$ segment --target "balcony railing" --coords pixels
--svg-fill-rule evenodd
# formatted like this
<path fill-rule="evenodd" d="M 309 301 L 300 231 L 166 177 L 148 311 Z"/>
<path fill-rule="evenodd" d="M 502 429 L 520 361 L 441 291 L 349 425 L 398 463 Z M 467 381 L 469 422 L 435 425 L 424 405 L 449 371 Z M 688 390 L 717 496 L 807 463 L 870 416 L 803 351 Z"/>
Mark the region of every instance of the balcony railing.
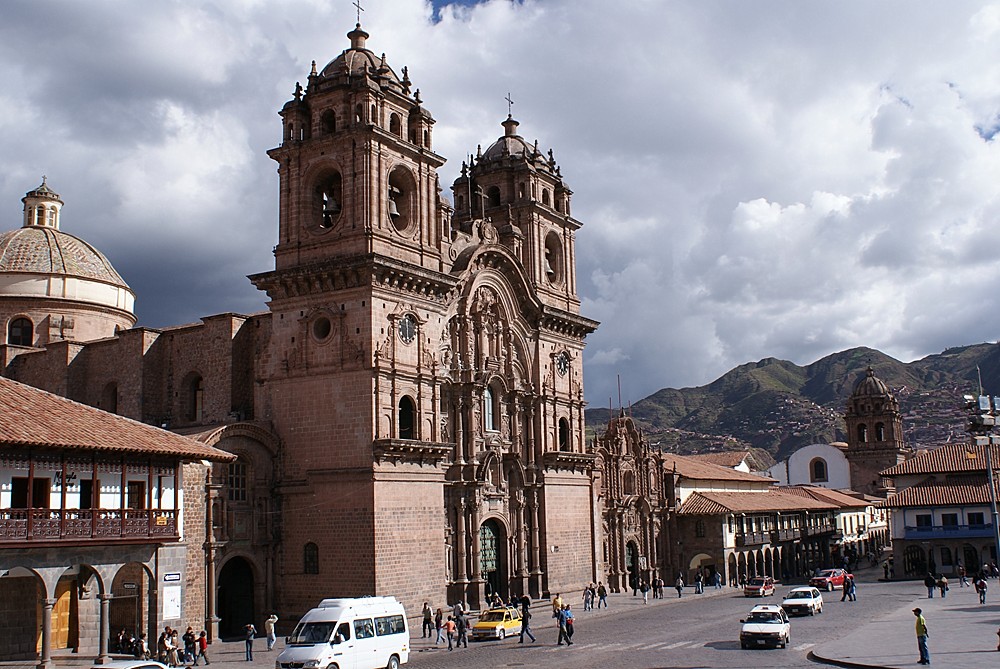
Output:
<path fill-rule="evenodd" d="M 749 532 L 737 534 L 735 538 L 737 546 L 750 546 L 761 545 L 769 543 L 770 537 L 770 532 Z"/>
<path fill-rule="evenodd" d="M 837 530 L 836 526 L 832 521 L 813 525 L 811 525 L 803 528 L 803 535 L 808 536 L 814 536 L 824 534 L 832 533 Z"/>
<path fill-rule="evenodd" d="M 792 528 L 790 529 L 783 529 L 772 531 L 771 536 L 771 543 L 774 544 L 785 541 L 793 541 L 801 537 L 801 531 L 797 528 Z"/>
<path fill-rule="evenodd" d="M 133 540 L 138 539 L 175 540 L 179 537 L 177 525 L 177 509 L 0 509 L 0 544 L 5 543 L 65 541 L 110 540 Z"/>
<path fill-rule="evenodd" d="M 974 524 L 972 525 L 946 525 L 906 526 L 904 530 L 904 538 L 910 540 L 945 539 L 988 538 L 994 537 L 993 524 Z"/>

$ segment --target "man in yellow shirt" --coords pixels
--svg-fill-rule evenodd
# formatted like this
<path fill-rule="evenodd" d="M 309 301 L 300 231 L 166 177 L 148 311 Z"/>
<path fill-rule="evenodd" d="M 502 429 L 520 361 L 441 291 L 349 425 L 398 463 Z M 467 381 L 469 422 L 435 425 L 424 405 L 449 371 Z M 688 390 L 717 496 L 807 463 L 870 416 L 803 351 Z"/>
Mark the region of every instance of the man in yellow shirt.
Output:
<path fill-rule="evenodd" d="M 915 629 L 920 657 L 918 663 L 922 665 L 930 665 L 928 643 L 928 631 L 926 621 L 922 614 L 921 608 L 914 608 L 912 611 L 916 618 Z"/>

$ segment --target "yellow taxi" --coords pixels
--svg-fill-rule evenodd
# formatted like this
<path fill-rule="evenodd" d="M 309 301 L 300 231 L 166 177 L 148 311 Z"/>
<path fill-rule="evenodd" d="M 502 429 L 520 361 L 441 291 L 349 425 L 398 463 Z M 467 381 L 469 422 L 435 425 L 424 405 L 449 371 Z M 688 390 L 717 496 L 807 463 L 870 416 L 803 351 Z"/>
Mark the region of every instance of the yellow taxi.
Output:
<path fill-rule="evenodd" d="M 521 617 L 518 609 L 511 607 L 501 607 L 488 610 L 480 614 L 478 621 L 472 626 L 471 633 L 472 640 L 497 639 L 501 640 L 510 635 L 519 634 L 521 626 Z"/>

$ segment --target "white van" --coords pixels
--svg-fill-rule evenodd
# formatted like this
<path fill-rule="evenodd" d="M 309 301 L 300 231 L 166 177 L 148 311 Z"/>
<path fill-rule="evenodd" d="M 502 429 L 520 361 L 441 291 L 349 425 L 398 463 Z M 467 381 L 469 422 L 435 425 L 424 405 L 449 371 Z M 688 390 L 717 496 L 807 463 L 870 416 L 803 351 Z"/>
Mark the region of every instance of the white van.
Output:
<path fill-rule="evenodd" d="M 397 669 L 408 661 L 409 649 L 409 632 L 403 605 L 392 597 L 326 599 L 303 616 L 290 636 L 286 638 L 286 646 L 276 660 L 274 669 Z"/>

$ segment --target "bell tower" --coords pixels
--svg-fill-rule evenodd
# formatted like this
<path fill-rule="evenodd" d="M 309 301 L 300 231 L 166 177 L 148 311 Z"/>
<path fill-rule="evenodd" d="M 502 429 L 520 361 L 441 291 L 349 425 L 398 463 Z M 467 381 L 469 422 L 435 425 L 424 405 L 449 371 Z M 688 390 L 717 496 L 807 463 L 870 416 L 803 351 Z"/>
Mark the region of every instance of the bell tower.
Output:
<path fill-rule="evenodd" d="M 849 399 L 845 416 L 848 446 L 846 454 L 849 463 L 852 490 L 885 497 L 887 490 L 880 475 L 881 471 L 904 461 L 912 451 L 904 445 L 902 420 L 898 402 L 885 382 L 875 376 L 874 370 L 869 365 L 864 376 L 858 381 Z"/>
<path fill-rule="evenodd" d="M 280 188 L 279 236 L 275 250 L 276 270 L 305 266 L 337 256 L 381 254 L 439 270 L 441 223 L 436 170 L 446 161 L 432 151 L 433 117 L 422 107 L 419 90 L 412 92 L 407 68 L 403 67 L 401 78 L 388 64 L 384 54 L 378 56 L 365 46 L 369 35 L 359 24 L 348 34 L 351 46 L 319 71 L 314 62 L 305 91 L 296 83 L 294 94 L 280 112 L 283 125 L 282 144 L 268 153 L 279 164 Z"/>

